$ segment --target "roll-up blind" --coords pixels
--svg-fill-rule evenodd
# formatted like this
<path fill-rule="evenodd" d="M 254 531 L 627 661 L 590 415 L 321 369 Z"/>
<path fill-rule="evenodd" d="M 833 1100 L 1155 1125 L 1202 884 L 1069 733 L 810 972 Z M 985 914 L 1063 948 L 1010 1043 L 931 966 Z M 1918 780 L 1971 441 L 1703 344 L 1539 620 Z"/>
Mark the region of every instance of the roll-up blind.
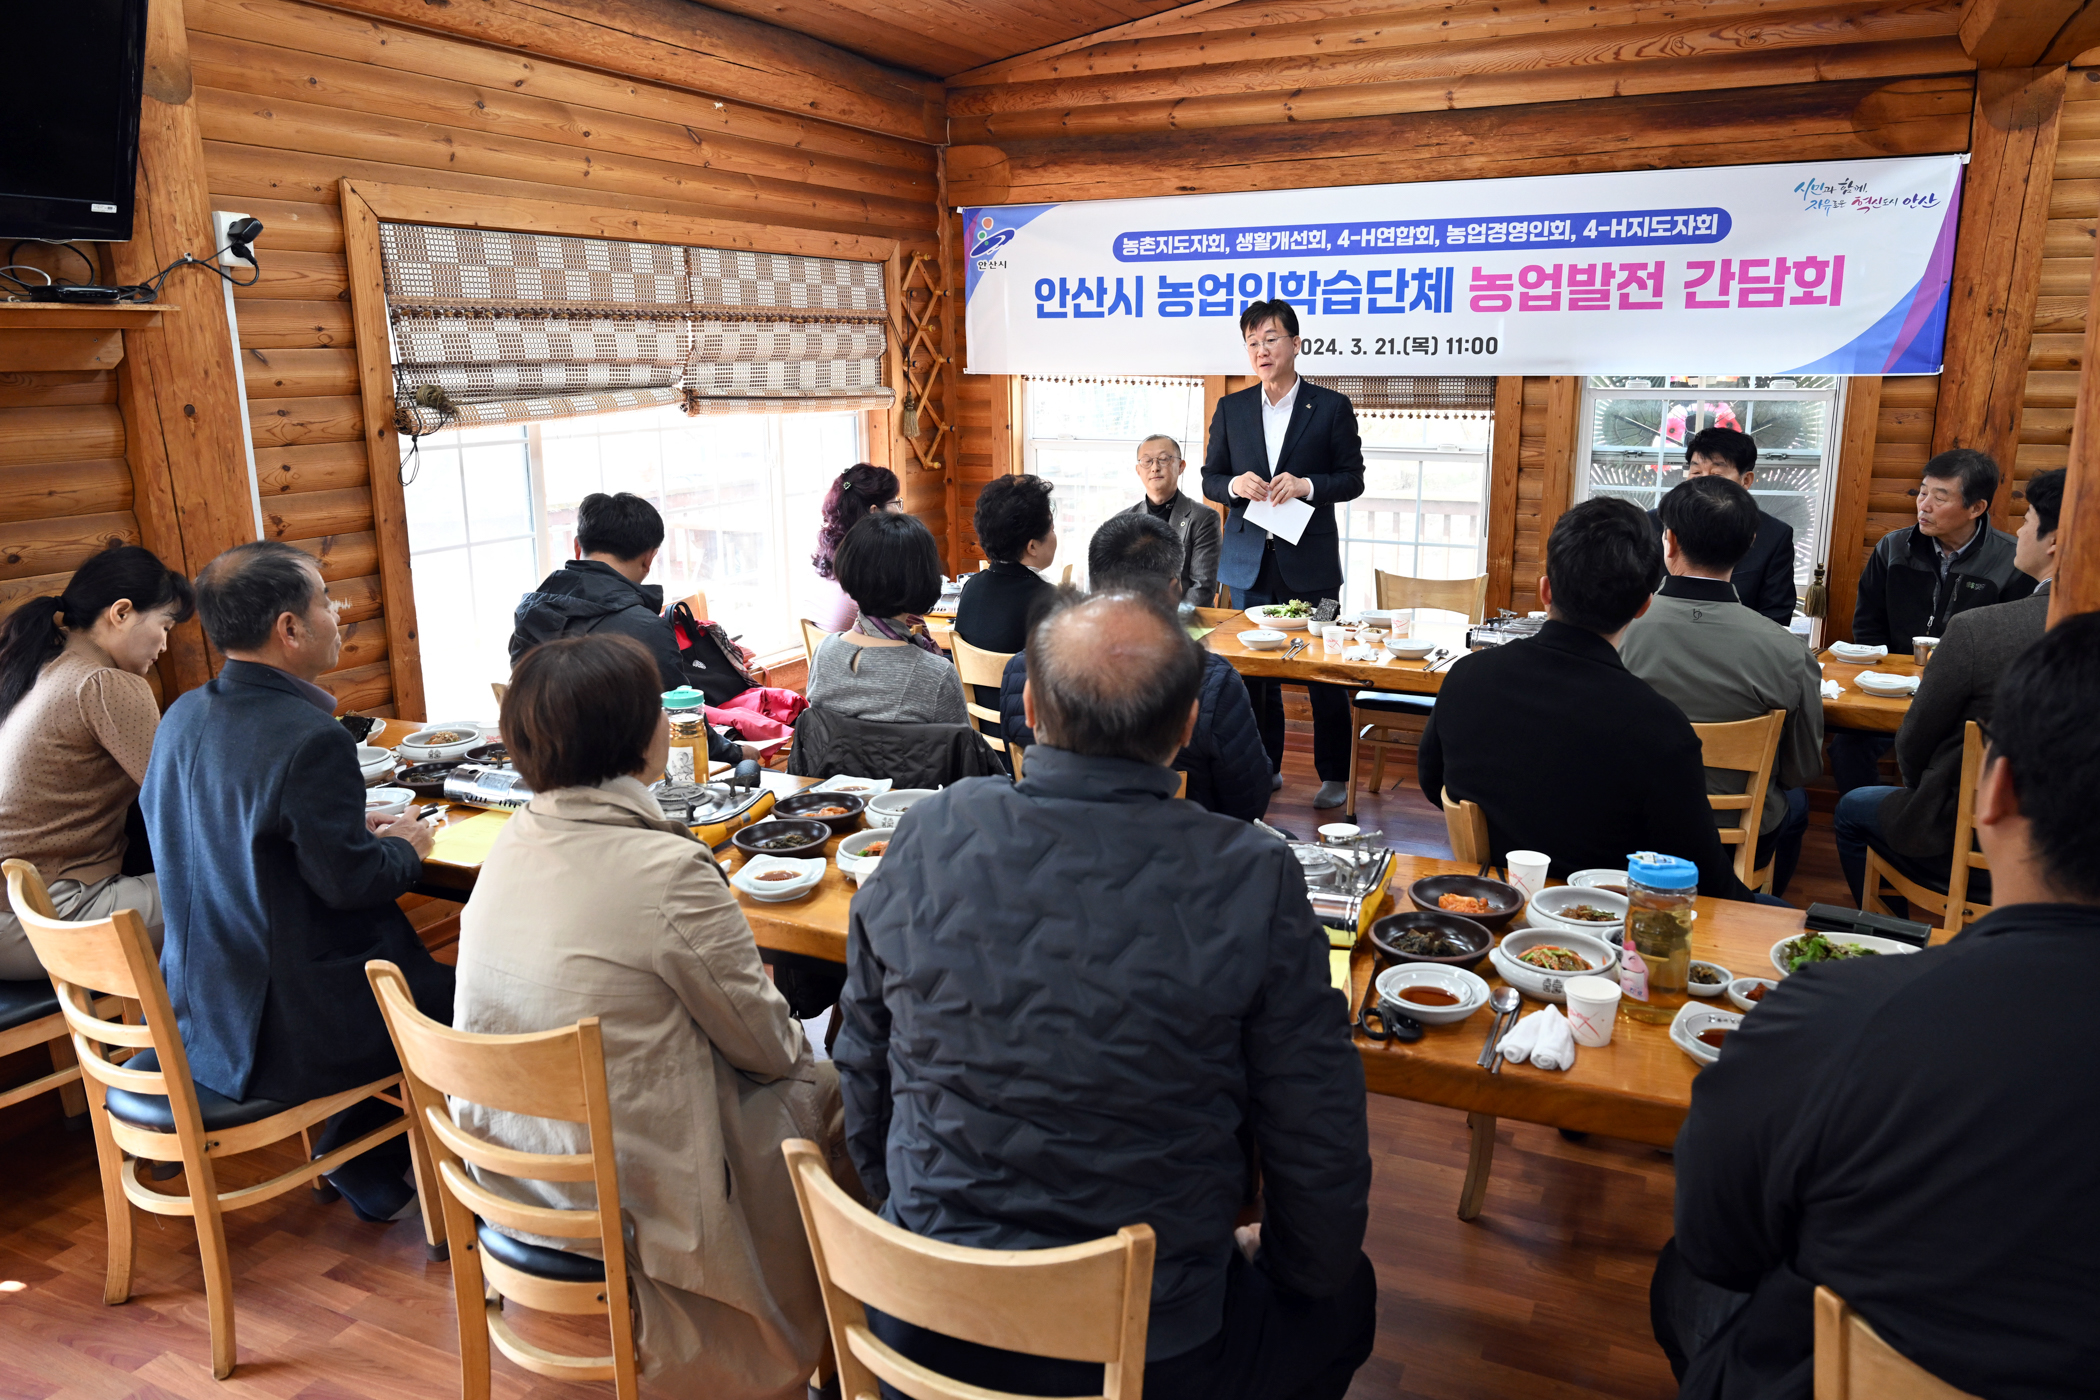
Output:
<path fill-rule="evenodd" d="M 882 264 L 549 235 L 382 223 L 379 231 L 394 349 L 398 417 L 411 435 L 457 426 L 551 419 L 679 403 L 692 412 L 888 407 L 893 395 L 880 379 L 887 342 Z"/>
<path fill-rule="evenodd" d="M 880 264 L 792 255 L 696 248 L 688 250 L 697 327 L 686 380 L 688 413 L 886 408 L 894 395 L 882 382 L 882 361 L 887 345 L 887 311 L 882 268 Z"/>
<path fill-rule="evenodd" d="M 1489 413 L 1494 407 L 1495 378 L 1487 376 L 1397 376 L 1375 377 L 1349 376 L 1308 376 L 1313 382 L 1347 395 L 1358 412 L 1403 416 L 1454 413 Z"/>

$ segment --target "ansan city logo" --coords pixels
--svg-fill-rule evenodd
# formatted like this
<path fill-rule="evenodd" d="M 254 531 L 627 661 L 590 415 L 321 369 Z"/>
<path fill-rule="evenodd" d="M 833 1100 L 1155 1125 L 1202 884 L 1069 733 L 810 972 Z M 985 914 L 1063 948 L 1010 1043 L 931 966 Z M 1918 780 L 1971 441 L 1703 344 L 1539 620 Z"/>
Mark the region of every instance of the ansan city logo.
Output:
<path fill-rule="evenodd" d="M 977 271 L 995 270 L 1004 266 L 1003 262 L 997 263 L 986 261 L 992 253 L 1009 243 L 1019 231 L 1013 228 L 997 229 L 993 215 L 986 214 L 980 217 L 976 243 L 970 248 L 969 257 L 977 260 Z"/>

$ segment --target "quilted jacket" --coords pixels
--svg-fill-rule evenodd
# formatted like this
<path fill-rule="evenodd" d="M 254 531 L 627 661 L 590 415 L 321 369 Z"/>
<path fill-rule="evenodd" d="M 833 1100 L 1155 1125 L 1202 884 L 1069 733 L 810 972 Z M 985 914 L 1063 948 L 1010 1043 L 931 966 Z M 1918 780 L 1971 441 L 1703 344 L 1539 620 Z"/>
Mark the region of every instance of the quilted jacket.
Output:
<path fill-rule="evenodd" d="M 1351 1042 L 1345 998 L 1330 983 L 1328 946 L 1288 847 L 1255 828 L 1174 798 L 1176 775 L 1162 767 L 1035 746 L 1023 782 L 966 781 L 913 807 L 851 907 L 847 980 L 836 1047 L 851 1156 L 870 1195 L 904 1229 L 962 1245 L 1010 1249 L 1076 1244 L 1142 1221 L 1157 1235 L 1148 1357 L 1174 1357 L 1217 1334 L 1236 1214 L 1249 1195 L 1248 1141 L 1258 1148 L 1265 1210 L 1260 1264 L 1279 1285 L 1312 1298 L 1336 1295 L 1359 1264 L 1370 1181 L 1363 1068 Z"/>

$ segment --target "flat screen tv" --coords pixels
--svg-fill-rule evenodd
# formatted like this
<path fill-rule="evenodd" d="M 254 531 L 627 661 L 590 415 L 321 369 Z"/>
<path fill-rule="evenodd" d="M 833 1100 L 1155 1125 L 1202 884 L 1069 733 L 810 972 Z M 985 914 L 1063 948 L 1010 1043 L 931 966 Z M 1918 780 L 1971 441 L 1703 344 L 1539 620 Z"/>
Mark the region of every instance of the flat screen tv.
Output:
<path fill-rule="evenodd" d="M 121 241 L 131 238 L 144 56 L 147 0 L 27 0 L 6 6 L 7 75 L 0 83 L 0 241 L 28 238 Z"/>

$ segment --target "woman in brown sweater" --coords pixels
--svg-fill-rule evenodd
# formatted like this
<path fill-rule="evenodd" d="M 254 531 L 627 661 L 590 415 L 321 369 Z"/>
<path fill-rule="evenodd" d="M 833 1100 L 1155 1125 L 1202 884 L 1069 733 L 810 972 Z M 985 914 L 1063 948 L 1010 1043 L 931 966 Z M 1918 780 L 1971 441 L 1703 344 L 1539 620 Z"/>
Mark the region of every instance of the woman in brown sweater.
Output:
<path fill-rule="evenodd" d="M 194 611 L 190 582 L 142 547 L 116 545 L 87 560 L 59 594 L 36 597 L 21 606 L 0 627 L 0 857 L 27 859 L 39 869 L 61 918 L 98 919 L 121 907 L 140 912 L 157 947 L 163 928 L 156 877 L 122 874 L 127 850 L 126 820 L 145 774 L 160 713 L 146 675 L 165 648 L 168 632 Z M 29 980 L 45 975 L 10 908 L 0 908 L 0 980 Z"/>

